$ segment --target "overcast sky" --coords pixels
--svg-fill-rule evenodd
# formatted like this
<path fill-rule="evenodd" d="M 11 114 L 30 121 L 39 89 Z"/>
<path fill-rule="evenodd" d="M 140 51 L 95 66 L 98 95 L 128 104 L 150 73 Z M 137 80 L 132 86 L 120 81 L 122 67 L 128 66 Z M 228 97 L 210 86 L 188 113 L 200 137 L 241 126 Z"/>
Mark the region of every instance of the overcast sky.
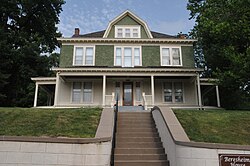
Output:
<path fill-rule="evenodd" d="M 80 28 L 80 33 L 82 34 L 89 33 L 106 29 L 110 21 L 123 12 L 128 9 L 145 21 L 148 25 L 150 30 L 164 33 L 168 34 L 175 35 L 180 32 L 184 33 L 188 33 L 192 28 L 194 24 L 193 20 L 189 21 L 189 12 L 186 8 L 187 2 L 189 0 L 66 0 L 66 4 L 64 4 L 62 13 L 60 15 L 60 23 L 58 26 L 64 37 L 68 37 L 72 36 L 76 27 Z"/>

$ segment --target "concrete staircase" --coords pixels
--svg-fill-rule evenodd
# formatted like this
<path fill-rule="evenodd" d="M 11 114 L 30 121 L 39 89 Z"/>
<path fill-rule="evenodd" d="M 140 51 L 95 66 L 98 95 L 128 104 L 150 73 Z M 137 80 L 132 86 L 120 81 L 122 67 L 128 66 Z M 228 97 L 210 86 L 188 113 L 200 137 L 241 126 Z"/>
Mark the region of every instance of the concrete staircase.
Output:
<path fill-rule="evenodd" d="M 162 143 L 155 125 L 155 123 L 150 112 L 118 112 L 116 141 L 116 145 L 114 153 L 114 165 L 117 166 L 169 166 L 169 162 L 165 153 Z"/>

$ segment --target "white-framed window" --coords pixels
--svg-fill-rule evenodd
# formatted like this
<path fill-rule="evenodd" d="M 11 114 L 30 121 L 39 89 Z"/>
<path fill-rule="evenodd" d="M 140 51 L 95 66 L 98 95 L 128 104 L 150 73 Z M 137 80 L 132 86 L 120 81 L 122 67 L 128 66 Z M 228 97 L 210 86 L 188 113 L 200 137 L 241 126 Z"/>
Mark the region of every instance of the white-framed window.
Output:
<path fill-rule="evenodd" d="M 72 103 L 92 103 L 93 97 L 93 91 L 92 82 L 73 82 L 72 85 Z"/>
<path fill-rule="evenodd" d="M 73 65 L 78 66 L 86 65 L 87 66 L 92 66 L 94 65 L 95 57 L 95 47 L 93 46 L 75 46 L 74 49 L 73 61 Z"/>
<path fill-rule="evenodd" d="M 142 96 L 141 89 L 141 83 L 140 82 L 136 82 L 135 85 L 136 89 L 135 87 L 136 99 L 136 101 L 141 101 Z"/>
<path fill-rule="evenodd" d="M 140 25 L 132 25 L 128 26 L 120 25 L 116 25 L 115 28 L 115 38 L 140 38 L 141 36 L 140 29 Z"/>
<path fill-rule="evenodd" d="M 175 46 L 177 47 L 172 47 L 162 46 L 161 49 L 161 66 L 182 66 L 182 62 L 181 47 Z"/>
<path fill-rule="evenodd" d="M 163 85 L 163 101 L 169 103 L 182 103 L 183 101 L 183 83 L 181 82 L 164 82 Z"/>
<path fill-rule="evenodd" d="M 117 66 L 127 67 L 142 66 L 142 60 L 141 51 L 141 47 L 139 46 L 115 46 L 114 49 L 114 65 Z"/>
<path fill-rule="evenodd" d="M 120 101 L 121 88 L 120 83 L 121 82 L 115 82 L 115 100 L 116 100 L 118 96 L 118 101 Z"/>

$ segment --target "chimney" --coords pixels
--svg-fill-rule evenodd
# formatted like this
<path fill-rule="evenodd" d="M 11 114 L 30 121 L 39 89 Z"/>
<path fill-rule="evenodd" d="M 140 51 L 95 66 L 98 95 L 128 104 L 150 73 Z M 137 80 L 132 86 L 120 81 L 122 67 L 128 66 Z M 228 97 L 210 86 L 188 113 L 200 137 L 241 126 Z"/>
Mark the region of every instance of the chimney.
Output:
<path fill-rule="evenodd" d="M 80 29 L 79 28 L 75 28 L 75 32 L 74 36 L 79 36 L 80 32 Z"/>

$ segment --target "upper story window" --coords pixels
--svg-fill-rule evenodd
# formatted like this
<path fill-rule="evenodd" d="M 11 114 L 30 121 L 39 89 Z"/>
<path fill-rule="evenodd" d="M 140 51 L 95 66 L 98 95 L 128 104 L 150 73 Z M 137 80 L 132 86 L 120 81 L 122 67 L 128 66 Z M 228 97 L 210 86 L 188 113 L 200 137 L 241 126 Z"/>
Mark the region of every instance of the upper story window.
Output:
<path fill-rule="evenodd" d="M 73 64 L 74 65 L 80 65 L 78 66 L 83 65 L 90 66 L 94 65 L 94 59 L 95 55 L 94 50 L 94 46 L 76 46 L 74 51 Z"/>
<path fill-rule="evenodd" d="M 161 47 L 161 65 L 164 66 L 182 66 L 182 60 L 181 51 L 181 47 Z"/>
<path fill-rule="evenodd" d="M 115 49 L 114 54 L 115 52 L 114 59 L 114 65 L 116 66 L 129 67 L 140 66 L 142 65 L 141 52 L 141 47 L 137 46 L 139 47 L 133 46 L 134 47 L 126 46 L 122 46 L 124 47 L 119 46 L 115 46 Z"/>
<path fill-rule="evenodd" d="M 140 30 L 140 26 L 135 25 L 133 26 L 115 26 L 115 38 L 139 38 L 141 37 Z"/>

